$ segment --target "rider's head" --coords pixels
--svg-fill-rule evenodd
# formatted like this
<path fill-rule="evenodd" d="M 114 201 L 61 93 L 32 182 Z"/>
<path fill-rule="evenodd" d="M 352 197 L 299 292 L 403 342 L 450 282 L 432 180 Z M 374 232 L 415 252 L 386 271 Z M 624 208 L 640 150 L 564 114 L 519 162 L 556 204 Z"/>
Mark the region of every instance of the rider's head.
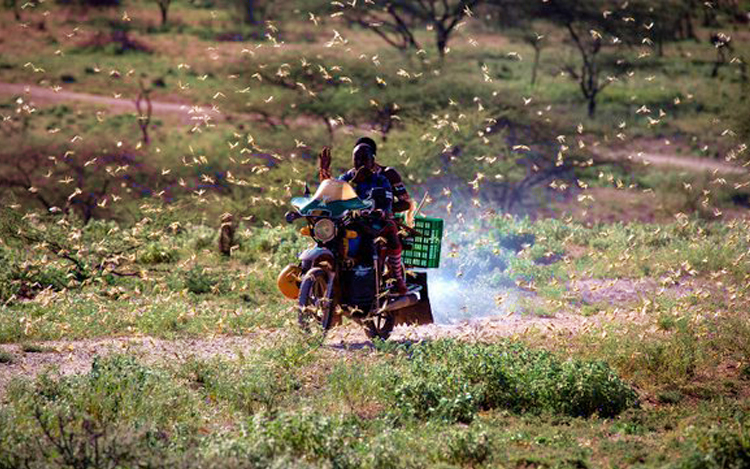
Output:
<path fill-rule="evenodd" d="M 364 167 L 371 170 L 374 166 L 374 160 L 376 152 L 376 145 L 374 141 L 367 137 L 358 138 L 352 153 L 352 159 L 354 168 L 357 169 Z"/>

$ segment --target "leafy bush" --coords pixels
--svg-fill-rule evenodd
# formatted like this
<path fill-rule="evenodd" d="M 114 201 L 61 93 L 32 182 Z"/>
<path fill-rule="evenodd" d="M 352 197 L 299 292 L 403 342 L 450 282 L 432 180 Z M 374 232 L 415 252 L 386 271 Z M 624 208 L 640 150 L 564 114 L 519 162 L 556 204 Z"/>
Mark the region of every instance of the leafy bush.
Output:
<path fill-rule="evenodd" d="M 490 440 L 487 433 L 472 428 L 467 430 L 459 430 L 449 435 L 445 446 L 446 458 L 449 462 L 457 465 L 474 467 L 483 463 L 488 459 L 491 454 Z"/>
<path fill-rule="evenodd" d="M 271 363 L 248 362 L 244 363 L 231 363 L 217 359 L 212 361 L 191 360 L 183 366 L 183 371 L 192 382 L 200 386 L 204 393 L 214 399 L 218 398 L 231 404 L 235 409 L 251 415 L 262 411 L 271 413 L 276 411 L 279 403 L 289 391 L 296 389 L 299 385 L 291 371 L 283 369 Z"/>
<path fill-rule="evenodd" d="M 212 292 L 213 289 L 219 286 L 220 278 L 203 267 L 195 265 L 183 273 L 183 278 L 184 286 L 191 292 L 195 294 L 203 294 Z"/>
<path fill-rule="evenodd" d="M 146 245 L 143 249 L 138 259 L 139 263 L 148 265 L 164 263 L 171 263 L 177 260 L 177 254 L 176 250 L 165 246 L 161 243 L 157 242 L 153 242 Z"/>
<path fill-rule="evenodd" d="M 287 226 L 272 228 L 259 228 L 242 235 L 239 241 L 240 245 L 240 256 L 245 258 L 252 263 L 261 258 L 268 258 L 273 267 L 279 267 L 296 261 L 298 254 L 310 244 L 310 238 L 299 234 L 296 226 Z"/>
<path fill-rule="evenodd" d="M 12 354 L 8 352 L 0 350 L 0 364 L 10 364 L 14 363 L 15 360 Z"/>
<path fill-rule="evenodd" d="M 11 283 L 12 279 L 12 273 L 15 268 L 11 251 L 0 244 L 0 301 L 4 302 L 8 300 L 17 290 L 16 286 Z"/>
<path fill-rule="evenodd" d="M 616 415 L 623 410 L 637 404 L 637 394 L 626 384 L 603 362 L 572 360 L 562 362 L 549 352 L 531 350 L 521 345 L 508 343 L 492 344 L 467 344 L 450 340 L 441 340 L 414 347 L 403 371 L 396 372 L 392 390 L 396 404 L 404 413 L 420 418 L 437 418 L 449 421 L 469 422 L 479 410 L 497 408 L 505 408 L 520 412 L 557 412 L 573 416 L 588 416 L 595 413 L 607 417 Z"/>
<path fill-rule="evenodd" d="M 644 335 L 638 327 L 620 331 L 616 334 L 609 334 L 604 340 L 596 334 L 585 338 L 585 350 L 595 356 L 607 356 L 609 361 L 621 374 L 644 388 L 656 387 L 663 390 L 686 385 L 694 378 L 697 370 L 708 354 L 702 338 L 705 333 L 689 322 L 678 320 L 674 322 L 674 330 L 664 337 L 656 335 Z M 728 348 L 729 342 L 717 336 L 716 341 L 717 347 Z"/>
<path fill-rule="evenodd" d="M 33 383 L 16 382 L 9 392 L 11 402 L 0 410 L 0 456 L 0 467 L 132 467 L 142 463 L 152 467 L 169 466 L 160 460 L 170 453 L 166 449 L 177 448 L 186 440 L 186 436 L 195 433 L 202 422 L 195 418 L 200 403 L 191 396 L 184 386 L 159 369 L 144 366 L 131 357 L 117 355 L 107 358 L 95 358 L 89 374 L 60 377 L 43 375 Z"/>
<path fill-rule="evenodd" d="M 325 416 L 313 413 L 285 413 L 272 420 L 261 417 L 255 419 L 255 430 L 267 453 L 275 455 L 290 454 L 297 457 L 306 456 L 321 460 L 328 460 L 333 467 L 350 468 L 361 467 L 350 448 L 363 436 L 358 421 L 352 418 Z"/>
<path fill-rule="evenodd" d="M 726 429 L 712 428 L 706 435 L 699 439 L 697 446 L 692 453 L 679 462 L 676 467 L 682 469 L 714 469 L 745 468 L 750 467 L 750 437 L 747 432 L 747 428 L 743 427 L 739 432 Z"/>

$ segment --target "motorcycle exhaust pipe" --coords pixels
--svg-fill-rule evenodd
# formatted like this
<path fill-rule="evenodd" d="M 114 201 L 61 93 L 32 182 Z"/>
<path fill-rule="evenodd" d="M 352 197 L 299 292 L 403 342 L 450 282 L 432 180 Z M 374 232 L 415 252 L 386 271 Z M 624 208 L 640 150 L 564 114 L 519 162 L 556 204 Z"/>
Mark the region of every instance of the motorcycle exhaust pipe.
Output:
<path fill-rule="evenodd" d="M 418 303 L 420 299 L 418 293 L 408 293 L 390 302 L 383 308 L 387 311 L 393 311 L 412 306 Z"/>

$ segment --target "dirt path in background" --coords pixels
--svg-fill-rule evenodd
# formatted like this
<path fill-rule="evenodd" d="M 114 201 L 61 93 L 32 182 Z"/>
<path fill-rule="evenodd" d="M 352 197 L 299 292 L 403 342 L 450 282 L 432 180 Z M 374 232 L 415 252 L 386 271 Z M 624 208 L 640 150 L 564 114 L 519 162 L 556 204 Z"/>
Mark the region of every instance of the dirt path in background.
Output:
<path fill-rule="evenodd" d="M 276 125 L 288 125 L 296 127 L 305 127 L 314 124 L 322 124 L 322 119 L 307 115 L 299 115 L 293 118 L 281 120 L 255 113 L 224 112 L 210 105 L 198 105 L 185 103 L 151 100 L 153 116 L 179 116 L 184 124 L 195 124 L 210 120 L 272 123 Z M 113 97 L 61 90 L 56 91 L 51 88 L 33 85 L 6 83 L 0 82 L 0 96 L 24 96 L 26 100 L 31 100 L 37 105 L 50 105 L 66 102 L 80 102 L 105 107 L 111 112 L 117 114 L 130 113 L 136 114 L 135 100 L 130 97 Z M 370 130 L 364 126 L 361 130 Z"/>
<path fill-rule="evenodd" d="M 626 160 L 643 165 L 651 165 L 677 168 L 695 172 L 714 172 L 725 175 L 745 175 L 750 174 L 750 161 L 742 166 L 728 162 L 722 159 L 698 158 L 678 155 L 672 150 L 663 149 L 651 150 L 638 150 L 638 146 L 648 146 L 648 142 L 635 142 L 635 149 L 622 149 L 614 150 L 603 148 L 597 150 L 598 159 L 622 161 Z"/>
<path fill-rule="evenodd" d="M 639 164 L 674 167 L 696 172 L 711 171 L 723 174 L 750 174 L 750 162 L 742 166 L 722 160 L 707 158 L 695 158 L 676 154 L 674 149 L 666 148 L 658 141 L 643 140 L 634 142 L 625 149 L 615 149 L 599 148 L 597 154 L 600 159 L 621 161 L 629 160 Z M 54 104 L 62 102 L 78 101 L 106 107 L 113 113 L 136 113 L 135 103 L 133 99 L 112 97 L 60 90 L 32 85 L 5 83 L 0 83 L 0 96 L 27 96 L 39 104 Z M 259 114 L 248 113 L 244 114 L 230 113 L 223 113 L 219 110 L 210 106 L 173 102 L 151 101 L 154 115 L 173 115 L 182 117 L 185 123 L 194 123 L 208 119 L 217 120 L 236 119 L 248 121 L 265 121 L 264 117 Z M 299 126 L 310 125 L 315 120 L 308 116 L 300 116 L 289 123 Z"/>
<path fill-rule="evenodd" d="M 51 105 L 64 102 L 80 102 L 104 107 L 113 113 L 136 113 L 135 100 L 130 97 L 112 97 L 78 92 L 66 91 L 62 89 L 56 91 L 52 88 L 22 84 L 0 83 L 0 96 L 22 96 L 38 105 Z M 153 116 L 163 116 L 168 115 L 180 117 L 184 123 L 190 124 L 209 119 L 214 120 L 223 120 L 234 119 L 248 121 L 261 121 L 265 119 L 258 114 L 225 113 L 220 110 L 209 105 L 197 105 L 188 103 L 170 102 L 151 100 Z"/>
<path fill-rule="evenodd" d="M 121 97 L 119 98 L 60 90 L 32 85 L 4 83 L 0 83 L 0 95 L 11 96 L 22 96 L 33 100 L 38 104 L 54 104 L 62 102 L 75 101 L 98 105 L 109 108 L 114 113 L 136 113 L 135 100 Z M 168 114 L 175 114 L 191 118 L 198 114 L 206 114 L 215 118 L 222 115 L 208 106 L 196 106 L 184 103 L 152 101 L 153 115 Z"/>

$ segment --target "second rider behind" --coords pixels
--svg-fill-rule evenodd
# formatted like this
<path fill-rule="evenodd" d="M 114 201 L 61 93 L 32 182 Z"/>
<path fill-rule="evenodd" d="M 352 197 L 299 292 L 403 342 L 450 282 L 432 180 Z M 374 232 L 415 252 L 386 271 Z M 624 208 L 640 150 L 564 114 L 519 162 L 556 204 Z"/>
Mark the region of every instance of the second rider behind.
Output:
<path fill-rule="evenodd" d="M 385 256 L 389 271 L 395 283 L 394 290 L 399 294 L 405 294 L 407 290 L 402 263 L 402 247 L 398 232 L 398 227 L 393 217 L 393 212 L 400 212 L 410 209 L 411 201 L 400 176 L 393 168 L 381 166 L 375 163 L 375 158 L 377 147 L 374 141 L 367 137 L 361 137 L 355 144 L 352 154 L 353 168 L 337 178 L 353 185 L 358 196 L 362 199 L 372 200 L 374 204 L 374 210 L 383 220 L 384 226 L 379 234 L 387 241 L 382 253 Z M 319 156 L 320 169 L 319 173 L 320 181 L 331 178 L 330 168 L 331 158 L 330 148 L 324 147 Z"/>

